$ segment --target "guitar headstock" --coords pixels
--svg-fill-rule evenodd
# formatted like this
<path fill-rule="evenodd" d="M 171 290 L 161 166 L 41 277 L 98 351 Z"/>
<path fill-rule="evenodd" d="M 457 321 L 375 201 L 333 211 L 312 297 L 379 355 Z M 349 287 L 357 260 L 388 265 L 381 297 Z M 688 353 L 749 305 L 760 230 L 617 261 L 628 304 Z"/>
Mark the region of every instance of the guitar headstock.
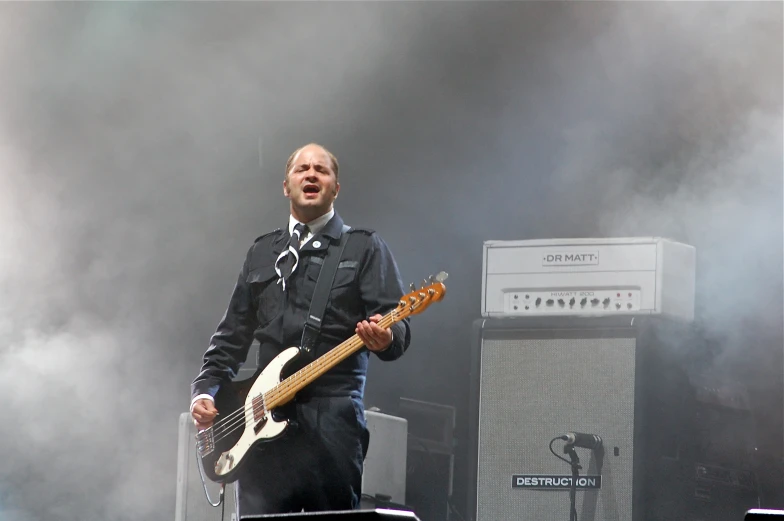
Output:
<path fill-rule="evenodd" d="M 434 276 L 431 275 L 428 279 L 424 280 L 422 285 L 418 290 L 412 282 L 410 287 L 412 291 L 401 297 L 396 313 L 400 319 L 405 318 L 410 315 L 421 313 L 432 303 L 442 300 L 446 291 L 446 287 L 443 282 L 448 276 L 445 272 L 441 272 Z"/>

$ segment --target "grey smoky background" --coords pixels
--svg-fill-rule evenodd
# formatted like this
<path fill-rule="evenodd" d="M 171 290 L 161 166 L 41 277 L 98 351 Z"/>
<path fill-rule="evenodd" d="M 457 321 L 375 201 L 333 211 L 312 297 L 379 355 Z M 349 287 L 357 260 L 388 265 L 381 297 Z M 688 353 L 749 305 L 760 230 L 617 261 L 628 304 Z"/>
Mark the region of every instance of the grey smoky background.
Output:
<path fill-rule="evenodd" d="M 349 224 L 377 229 L 394 251 L 406 284 L 442 270 L 449 272 L 447 298 L 413 320 L 413 345 L 401 361 L 371 364 L 366 404 L 390 409 L 400 396 L 456 406 L 459 441 L 466 441 L 471 322 L 479 316 L 482 240 L 562 237 L 666 236 L 697 247 L 697 326 L 712 348 L 697 358 L 706 368 L 736 376 L 749 386 L 760 420 L 760 450 L 772 461 L 782 461 L 782 11 L 781 3 L 448 2 L 350 3 L 40 3 L 0 3 L 0 382 L 4 397 L 3 463 L 0 467 L 0 518 L 14 521 L 171 519 L 174 513 L 178 415 L 189 407 L 188 387 L 225 306 L 246 249 L 258 235 L 287 223 L 287 205 L 281 186 L 285 161 L 293 149 L 312 140 L 331 148 L 340 158 L 342 190 L 336 207 Z M 457 457 L 454 502 L 461 509 L 467 461 Z"/>

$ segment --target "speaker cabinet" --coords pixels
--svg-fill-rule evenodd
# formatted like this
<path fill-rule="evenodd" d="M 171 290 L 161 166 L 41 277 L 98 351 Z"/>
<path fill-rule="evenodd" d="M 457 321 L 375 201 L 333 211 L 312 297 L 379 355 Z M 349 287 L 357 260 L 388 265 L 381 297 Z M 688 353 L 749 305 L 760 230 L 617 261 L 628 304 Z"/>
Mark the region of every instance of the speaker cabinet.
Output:
<path fill-rule="evenodd" d="M 603 441 L 603 450 L 575 449 L 581 464 L 575 504 L 578 521 L 627 521 L 635 519 L 634 480 L 640 449 L 634 442 L 638 405 L 635 401 L 639 352 L 639 333 L 632 317 L 580 318 L 492 318 L 475 322 L 472 360 L 470 420 L 471 455 L 467 512 L 476 521 L 517 521 L 522 518 L 541 521 L 569 519 L 572 466 L 551 452 L 568 459 L 563 450 L 565 442 L 557 438 L 569 432 L 579 432 L 599 435 Z"/>
<path fill-rule="evenodd" d="M 646 477 L 650 482 L 646 494 L 648 502 L 652 507 L 646 521 L 667 521 L 674 518 L 684 521 L 735 521 L 743 518 L 747 510 L 761 505 L 757 456 L 755 423 L 745 386 L 717 374 L 690 374 L 688 381 L 675 388 L 680 402 L 680 407 L 672 407 L 673 400 L 666 400 L 669 411 L 682 410 L 680 426 L 668 425 L 666 420 L 656 421 L 660 431 L 670 433 L 669 450 L 656 450 L 649 462 Z"/>

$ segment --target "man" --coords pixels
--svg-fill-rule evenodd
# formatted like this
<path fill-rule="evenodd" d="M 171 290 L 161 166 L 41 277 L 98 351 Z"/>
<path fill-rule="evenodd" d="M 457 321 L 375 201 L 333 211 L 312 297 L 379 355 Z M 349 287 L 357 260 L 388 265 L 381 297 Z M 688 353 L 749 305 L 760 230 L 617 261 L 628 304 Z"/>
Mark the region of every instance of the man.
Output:
<path fill-rule="evenodd" d="M 381 360 L 393 360 L 402 356 L 411 341 L 408 319 L 395 323 L 388 330 L 377 325 L 383 314 L 395 307 L 404 292 L 396 264 L 386 243 L 374 232 L 363 229 L 350 229 L 332 287 L 313 356 L 317 358 L 356 333 L 366 347 L 331 369 L 298 394 L 294 407 L 298 425 L 282 439 L 274 440 L 249 453 L 236 483 L 238 515 L 353 509 L 359 504 L 362 467 L 368 444 L 368 431 L 365 425 L 363 395 L 370 350 Z M 291 203 L 288 229 L 274 231 L 258 238 L 248 252 L 226 312 L 210 342 L 201 372 L 193 382 L 191 413 L 198 429 L 208 428 L 217 414 L 213 398 L 221 384 L 235 376 L 254 338 L 259 341 L 259 365 L 264 368 L 282 349 L 299 345 L 318 276 L 329 246 L 340 242 L 344 222 L 332 207 L 341 187 L 338 181 L 339 163 L 333 154 L 320 145 L 309 144 L 295 151 L 288 160 L 282 190 Z"/>

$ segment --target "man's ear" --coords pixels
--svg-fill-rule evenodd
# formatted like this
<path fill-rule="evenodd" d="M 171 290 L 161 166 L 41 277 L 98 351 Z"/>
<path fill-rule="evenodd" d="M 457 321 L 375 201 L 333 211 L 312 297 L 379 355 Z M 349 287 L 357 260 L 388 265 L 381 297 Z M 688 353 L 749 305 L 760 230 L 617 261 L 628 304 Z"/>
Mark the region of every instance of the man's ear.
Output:
<path fill-rule="evenodd" d="M 287 180 L 288 179 L 284 179 L 283 184 L 283 190 L 284 196 L 289 197 L 290 192 L 288 187 Z"/>
<path fill-rule="evenodd" d="M 333 193 L 333 194 L 336 199 L 340 190 L 340 184 L 338 183 L 336 183 L 335 189 Z"/>

